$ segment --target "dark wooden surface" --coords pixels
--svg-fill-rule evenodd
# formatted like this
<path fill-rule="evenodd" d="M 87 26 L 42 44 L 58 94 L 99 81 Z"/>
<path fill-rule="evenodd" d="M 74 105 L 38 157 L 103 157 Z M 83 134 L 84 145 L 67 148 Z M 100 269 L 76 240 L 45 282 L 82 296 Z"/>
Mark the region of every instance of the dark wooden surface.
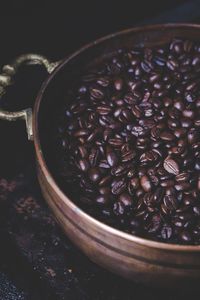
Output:
<path fill-rule="evenodd" d="M 39 300 L 64 299 L 85 300 L 102 299 L 106 300 L 159 299 L 169 300 L 186 299 L 199 299 L 200 292 L 165 291 L 148 288 L 126 281 L 103 270 L 92 263 L 73 246 L 63 234 L 55 222 L 41 195 L 40 190 L 36 176 L 33 146 L 26 139 L 24 123 L 10 124 L 0 121 L 0 239 L 0 300 Z M 53 59 L 60 59 L 87 42 L 114 31 L 132 26 L 138 23 L 151 23 L 159 21 L 200 21 L 200 13 L 197 9 L 200 1 L 160 1 L 160 5 L 153 1 L 145 1 L 141 0 L 142 6 L 134 5 L 133 1 L 126 2 L 111 1 L 94 3 L 90 6 L 83 1 L 78 3 L 74 2 L 66 8 L 59 1 L 56 6 L 46 2 L 30 4 L 26 1 L 17 1 L 13 4 L 6 4 L 5 10 L 1 9 L 0 14 L 1 38 L 1 48 L 0 65 L 4 64 L 17 55 L 26 52 L 38 52 L 46 55 Z M 2 106 L 11 109 L 16 109 L 33 105 L 37 91 L 46 74 L 42 69 L 32 68 L 22 70 L 16 80 L 17 86 L 11 88 L 1 102 Z"/>

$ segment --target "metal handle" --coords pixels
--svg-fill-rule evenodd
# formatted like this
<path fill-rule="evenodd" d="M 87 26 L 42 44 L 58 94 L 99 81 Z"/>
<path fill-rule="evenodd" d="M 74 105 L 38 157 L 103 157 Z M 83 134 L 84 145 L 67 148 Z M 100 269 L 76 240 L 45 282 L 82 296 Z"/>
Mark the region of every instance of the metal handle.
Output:
<path fill-rule="evenodd" d="M 11 64 L 7 65 L 5 65 L 2 69 L 2 74 L 0 74 L 0 99 L 6 92 L 6 88 L 11 85 L 13 84 L 13 77 L 16 73 L 18 69 L 21 65 L 43 65 L 46 69 L 49 74 L 55 69 L 60 62 L 61 61 L 55 62 L 51 62 L 45 57 L 41 55 L 35 54 L 23 54 L 15 59 Z M 21 119 L 25 120 L 26 124 L 26 128 L 29 140 L 33 140 L 32 116 L 32 110 L 33 109 L 29 108 L 16 112 L 11 112 L 0 110 L 0 119 L 5 120 L 11 121 L 15 121 Z"/>

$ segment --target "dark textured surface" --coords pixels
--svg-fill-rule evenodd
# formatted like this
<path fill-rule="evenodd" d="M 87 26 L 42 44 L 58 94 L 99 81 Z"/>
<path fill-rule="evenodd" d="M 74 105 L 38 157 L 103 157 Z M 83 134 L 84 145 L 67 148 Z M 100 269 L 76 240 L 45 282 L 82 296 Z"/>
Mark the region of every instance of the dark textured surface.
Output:
<path fill-rule="evenodd" d="M 200 292 L 192 292 L 188 294 L 180 291 L 161 291 L 148 288 L 128 282 L 101 269 L 92 263 L 74 247 L 62 234 L 51 215 L 41 195 L 35 172 L 34 150 L 32 145 L 27 142 L 23 123 L 9 124 L 0 121 L 1 146 L 0 151 L 0 235 L 1 239 L 0 248 L 0 300 L 49 300 L 54 299 L 97 300 L 103 299 L 107 300 L 158 299 L 170 300 L 185 299 L 199 299 Z M 123 2 L 123 8 L 120 2 L 112 1 L 102 2 L 97 5 L 94 1 L 90 9 L 84 6 L 84 0 L 78 7 L 76 1 L 66 9 L 62 4 L 58 3 L 54 6 L 46 1 L 38 4 L 36 0 L 32 6 L 28 1 L 18 1 L 10 7 L 10 1 L 6 1 L 6 11 L 1 7 L 0 15 L 1 35 L 1 48 L 0 65 L 4 64 L 17 55 L 26 52 L 37 52 L 45 54 L 54 59 L 61 58 L 91 40 L 120 29 L 133 26 L 138 22 L 151 19 L 151 22 L 172 21 L 199 21 L 198 8 L 200 1 L 195 1 L 193 6 L 190 1 L 160 1 L 160 5 L 150 0 L 143 10 L 145 1 L 141 1 L 143 6 L 133 5 L 134 0 L 127 3 Z M 3 101 L 11 110 L 32 105 L 39 87 L 46 74 L 32 68 L 31 71 L 24 71 L 17 79 L 17 86 L 10 91 Z M 185 2 L 189 4 L 180 14 L 168 12 L 174 5 Z"/>
<path fill-rule="evenodd" d="M 4 275 L 1 275 L 2 280 L 0 284 L 2 293 L 6 295 L 5 291 L 8 290 L 12 297 L 16 294 L 15 298 L 8 298 L 9 299 L 37 299 L 62 299 L 87 300 L 91 299 L 118 300 L 122 299 L 126 300 L 135 299 L 159 299 L 162 291 L 145 287 L 122 279 L 103 270 L 92 263 L 74 247 L 68 239 L 64 236 L 54 220 L 41 195 L 35 172 L 34 156 L 31 148 L 26 144 L 23 145 L 29 154 L 24 162 L 23 154 L 20 150 L 22 145 L 16 143 L 15 151 L 18 155 L 18 163 L 26 163 L 21 172 L 9 179 L 1 178 L 0 183 L 1 232 L 3 243 L 1 259 L 0 265 L 3 271 L 7 273 L 10 281 L 5 282 Z M 161 299 L 179 299 L 179 296 L 184 295 L 182 291 L 175 292 L 165 291 Z M 14 281 L 19 291 L 12 285 L 12 281 Z"/>

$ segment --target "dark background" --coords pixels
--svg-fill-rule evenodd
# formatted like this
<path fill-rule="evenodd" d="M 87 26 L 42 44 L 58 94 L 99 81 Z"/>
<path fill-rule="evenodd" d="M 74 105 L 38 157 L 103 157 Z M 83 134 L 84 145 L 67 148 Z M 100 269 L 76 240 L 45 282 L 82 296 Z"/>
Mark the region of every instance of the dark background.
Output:
<path fill-rule="evenodd" d="M 182 292 L 158 291 L 131 284 L 98 268 L 81 255 L 62 234 L 55 224 L 41 196 L 35 173 L 33 147 L 27 142 L 23 124 L 8 124 L 0 121 L 0 134 L 1 138 L 0 147 L 0 300 L 48 300 L 52 299 L 101 300 L 163 299 L 168 300 L 195 298 L 194 292 L 190 295 Z M 189 1 L 178 0 L 159 1 L 154 0 L 124 1 L 115 0 L 97 1 L 58 1 L 9 1 L 0 2 L 0 65 L 7 63 L 19 54 L 30 52 L 43 54 L 54 60 L 61 59 L 84 44 L 97 38 L 116 31 L 137 25 L 174 22 L 200 22 L 200 0 Z M 16 79 L 17 87 L 12 88 L 4 98 L 1 104 L 8 109 L 16 109 L 33 105 L 36 93 L 46 75 L 43 70 L 31 68 L 31 72 L 26 67 Z M 18 210 L 22 198 L 26 200 L 31 195 L 31 205 L 37 207 L 37 214 L 30 213 L 30 203 L 26 208 L 26 201 L 22 212 Z M 53 272 L 48 273 L 49 268 L 60 275 L 55 277 Z M 12 188 L 13 181 L 18 189 Z M 199 293 L 195 296 L 199 300 Z"/>
<path fill-rule="evenodd" d="M 26 0 L 11 1 L 1 1 L 0 13 L 1 43 L 1 56 L 0 58 L 2 62 L 19 53 L 30 51 L 43 53 L 53 58 L 61 58 L 78 47 L 92 40 L 112 32 L 140 24 L 147 24 L 163 22 L 184 22 L 191 21 L 195 22 L 199 16 L 199 0 L 188 1 L 178 0 L 159 1 L 153 0 L 124 1 L 111 0 L 107 1 L 103 0 L 90 1 L 86 0 L 46 1 L 34 1 Z"/>

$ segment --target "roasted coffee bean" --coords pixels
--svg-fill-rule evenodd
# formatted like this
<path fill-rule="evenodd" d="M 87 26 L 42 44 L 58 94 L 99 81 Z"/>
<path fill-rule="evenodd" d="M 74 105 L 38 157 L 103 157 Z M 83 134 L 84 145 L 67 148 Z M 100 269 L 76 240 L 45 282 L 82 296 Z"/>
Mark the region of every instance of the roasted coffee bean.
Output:
<path fill-rule="evenodd" d="M 123 80 L 120 78 L 116 79 L 115 78 L 114 85 L 114 86 L 117 91 L 121 91 L 123 86 Z"/>
<path fill-rule="evenodd" d="M 155 162 L 158 158 L 158 156 L 159 156 L 157 151 L 156 150 L 152 150 L 147 152 L 146 152 L 141 155 L 140 158 L 141 163 Z"/>
<path fill-rule="evenodd" d="M 182 100 L 178 98 L 179 99 L 175 99 L 174 102 L 174 108 L 179 109 L 177 110 L 183 111 L 184 107 L 185 107 L 183 101 Z"/>
<path fill-rule="evenodd" d="M 142 114 L 142 112 L 140 108 L 138 108 L 140 107 L 136 105 L 134 106 L 133 106 L 131 110 L 133 114 L 136 118 L 140 118 Z"/>
<path fill-rule="evenodd" d="M 131 196 L 127 193 L 122 193 L 119 197 L 119 201 L 122 202 L 125 207 L 130 206 L 131 206 L 133 201 Z"/>
<path fill-rule="evenodd" d="M 112 189 L 112 193 L 115 195 L 118 195 L 122 193 L 126 188 L 126 183 L 124 178 L 121 179 L 117 180 L 116 179 L 113 183 Z"/>
<path fill-rule="evenodd" d="M 148 177 L 144 175 L 144 176 L 141 177 L 140 182 L 140 183 L 142 187 L 145 192 L 149 192 L 151 189 L 152 188 L 151 183 Z"/>
<path fill-rule="evenodd" d="M 132 188 L 132 189 L 136 190 L 139 186 L 139 179 L 137 178 L 131 178 L 130 183 L 130 184 Z"/>
<path fill-rule="evenodd" d="M 110 194 L 111 190 L 110 191 L 110 187 L 106 186 L 102 187 L 100 187 L 99 190 L 100 194 L 104 195 L 109 194 Z"/>
<path fill-rule="evenodd" d="M 177 175 L 179 174 L 179 167 L 176 161 L 169 157 L 167 157 L 164 161 L 164 165 L 163 163 L 164 168 L 167 172 L 172 174 Z"/>
<path fill-rule="evenodd" d="M 112 226 L 130 233 L 155 240 L 183 244 L 200 244 L 200 206 L 198 202 L 200 195 L 200 94 L 200 81 L 198 77 L 200 70 L 200 46 L 199 42 L 175 38 L 161 47 L 139 47 L 131 49 L 118 49 L 115 54 L 111 54 L 88 68 L 68 92 L 57 128 L 56 145 L 59 145 L 59 155 L 55 154 L 59 175 L 63 190 L 70 193 L 70 197 L 75 199 L 80 198 L 80 206 L 95 217 Z"/>
<path fill-rule="evenodd" d="M 190 183 L 188 182 L 182 182 L 180 183 L 175 185 L 175 189 L 178 191 L 184 191 L 189 189 L 190 187 Z"/>
<path fill-rule="evenodd" d="M 78 164 L 80 169 L 82 170 L 80 171 L 86 172 L 89 168 L 89 162 L 85 159 L 81 159 Z"/>
<path fill-rule="evenodd" d="M 102 90 L 97 88 L 91 88 L 90 91 L 90 95 L 95 99 L 100 100 L 104 98 L 104 94 Z"/>
<path fill-rule="evenodd" d="M 99 114 L 102 115 L 108 115 L 111 111 L 112 110 L 111 107 L 104 105 L 105 106 L 101 105 L 103 106 L 98 106 L 96 109 Z"/>
<path fill-rule="evenodd" d="M 174 181 L 169 179 L 163 179 L 165 180 L 161 180 L 160 186 L 162 187 L 169 188 L 174 186 Z"/>
<path fill-rule="evenodd" d="M 112 179 L 113 178 L 109 175 L 104 177 L 100 180 L 99 185 L 100 186 L 105 186 L 111 182 Z"/>
<path fill-rule="evenodd" d="M 134 159 L 136 155 L 136 152 L 134 150 L 130 150 L 128 151 L 123 153 L 122 156 L 122 162 L 126 162 L 130 161 Z"/>
<path fill-rule="evenodd" d="M 141 223 L 138 219 L 134 218 L 130 221 L 131 230 L 132 229 L 133 229 L 137 231 L 138 231 L 139 228 L 140 230 L 141 224 Z"/>
<path fill-rule="evenodd" d="M 151 130 L 151 134 L 152 138 L 156 140 L 159 139 L 160 135 L 160 129 L 158 127 L 154 126 Z"/>
<path fill-rule="evenodd" d="M 158 232 L 159 228 L 160 230 L 161 222 L 161 218 L 159 214 L 155 214 L 155 216 L 154 214 L 151 220 L 149 225 L 148 223 L 148 227 L 147 228 L 149 233 L 154 233 Z"/>
<path fill-rule="evenodd" d="M 121 164 L 117 166 L 112 168 L 111 170 L 111 174 L 114 176 L 118 176 L 117 177 L 119 176 L 126 175 L 129 171 L 131 167 L 131 165 L 127 164 Z"/>
<path fill-rule="evenodd" d="M 170 141 L 174 140 L 175 136 L 171 133 L 166 131 L 167 132 L 161 132 L 160 137 L 163 141 Z"/>
<path fill-rule="evenodd" d="M 181 118 L 181 121 L 180 119 L 182 127 L 185 128 L 190 128 L 192 125 L 192 120 L 191 120 L 188 118 Z"/>
<path fill-rule="evenodd" d="M 98 148 L 92 148 L 90 153 L 89 156 L 89 161 L 91 166 L 94 167 L 96 166 L 100 155 L 100 152 Z"/>
<path fill-rule="evenodd" d="M 181 173 L 178 174 L 178 176 L 177 174 L 175 178 L 178 183 L 181 182 L 187 182 L 188 181 L 190 176 L 189 173 L 185 172 Z"/>
<path fill-rule="evenodd" d="M 166 206 L 168 210 L 172 211 L 176 210 L 178 206 L 178 202 L 175 196 L 173 195 L 166 195 L 165 197 L 164 195 L 163 202 L 165 206 Z"/>
<path fill-rule="evenodd" d="M 144 128 L 140 126 L 133 126 L 131 132 L 134 136 L 138 137 L 144 135 L 145 133 Z"/>
<path fill-rule="evenodd" d="M 180 129 L 176 129 L 174 132 L 175 137 L 176 135 L 176 138 L 181 138 L 186 134 L 187 130 L 183 128 L 178 128 Z"/>
<path fill-rule="evenodd" d="M 195 144 L 193 143 L 197 142 L 199 133 L 195 128 L 191 128 L 188 133 L 187 136 L 189 144 Z"/>
<path fill-rule="evenodd" d="M 89 169 L 89 177 L 92 182 L 96 182 L 99 181 L 100 177 L 101 177 L 101 173 L 99 169 L 100 168 L 95 167 L 97 168 L 93 168 Z"/>
<path fill-rule="evenodd" d="M 185 231 L 182 231 L 180 235 L 180 239 L 185 243 L 187 243 L 185 244 L 191 243 L 192 239 L 192 237 L 190 233 L 188 231 L 184 230 Z"/>
<path fill-rule="evenodd" d="M 161 236 L 164 240 L 169 239 L 171 238 L 172 234 L 172 227 L 170 225 L 166 224 L 162 227 L 161 232 Z"/>
<path fill-rule="evenodd" d="M 110 83 L 110 78 L 108 77 L 101 77 L 97 79 L 97 83 L 101 86 L 103 87 L 107 87 Z"/>
<path fill-rule="evenodd" d="M 113 139 L 109 139 L 108 142 L 108 143 L 114 147 L 121 147 L 123 144 L 123 139 L 119 138 L 111 138 Z"/>
<path fill-rule="evenodd" d="M 76 137 L 84 137 L 88 135 L 89 133 L 89 131 L 85 129 L 81 129 L 77 131 L 74 133 L 75 138 Z"/>
<path fill-rule="evenodd" d="M 105 169 L 109 169 L 110 167 L 110 166 L 107 161 L 108 160 L 101 160 L 99 163 L 99 167 Z"/>
<path fill-rule="evenodd" d="M 98 196 L 97 196 L 95 200 L 97 204 L 102 205 L 107 205 L 109 202 L 109 197 L 106 195 L 100 195 Z"/>
<path fill-rule="evenodd" d="M 118 162 L 118 157 L 116 153 L 115 153 L 111 147 L 107 147 L 106 152 L 106 156 L 108 164 L 112 167 L 116 165 Z"/>
<path fill-rule="evenodd" d="M 86 157 L 88 153 L 86 148 L 82 145 L 78 147 L 79 152 L 81 157 L 84 158 Z"/>
<path fill-rule="evenodd" d="M 198 178 L 197 184 L 197 188 L 200 192 L 200 178 Z"/>
<path fill-rule="evenodd" d="M 125 211 L 124 206 L 122 202 L 118 201 L 119 202 L 115 202 L 113 208 L 114 215 L 115 214 L 118 216 L 123 215 Z"/>
<path fill-rule="evenodd" d="M 200 216 L 200 206 L 195 206 L 194 205 L 193 210 L 195 214 L 195 215 Z"/>

